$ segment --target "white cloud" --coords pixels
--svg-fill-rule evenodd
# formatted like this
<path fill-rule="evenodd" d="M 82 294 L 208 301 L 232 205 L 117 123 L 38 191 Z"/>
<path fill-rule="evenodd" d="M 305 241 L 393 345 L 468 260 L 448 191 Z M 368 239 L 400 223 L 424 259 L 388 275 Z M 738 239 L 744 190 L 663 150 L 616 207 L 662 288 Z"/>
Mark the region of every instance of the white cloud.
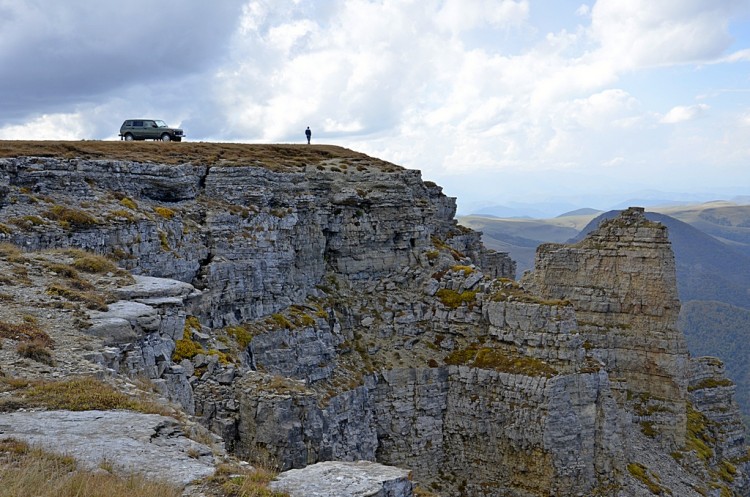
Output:
<path fill-rule="evenodd" d="M 589 5 L 585 4 L 581 4 L 576 10 L 576 15 L 577 15 L 581 17 L 586 17 L 590 16 L 591 12 L 591 9 Z"/>
<path fill-rule="evenodd" d="M 750 61 L 750 49 L 743 49 L 732 53 L 714 62 L 719 63 L 723 63 L 727 62 L 731 63 L 736 62 L 743 62 Z"/>
<path fill-rule="evenodd" d="M 591 36 L 601 47 L 596 54 L 596 58 L 618 61 L 622 69 L 627 69 L 694 62 L 706 62 L 720 57 L 733 41 L 727 30 L 729 19 L 741 9 L 747 10 L 747 3 L 740 0 L 715 0 L 708 2 L 701 0 L 628 0 L 598 0 L 592 10 Z"/>
<path fill-rule="evenodd" d="M 0 137 L 38 135 L 53 138 L 110 138 L 125 117 L 152 115 L 185 127 L 190 140 L 214 139 L 259 142 L 302 142 L 308 124 L 317 143 L 336 143 L 425 171 L 427 176 L 461 173 L 468 183 L 475 171 L 504 176 L 566 170 L 606 169 L 608 175 L 617 175 L 620 163 L 658 175 L 647 165 L 658 159 L 659 167 L 680 156 L 683 164 L 696 160 L 681 153 L 692 129 L 709 126 L 713 119 L 746 130 L 741 109 L 750 109 L 749 93 L 740 93 L 738 72 L 750 58 L 750 48 L 729 37 L 742 13 L 750 13 L 749 0 L 601 0 L 569 5 L 552 0 L 325 0 L 233 0 L 223 15 L 208 15 L 209 4 L 201 2 L 201 10 L 170 18 L 128 14 L 114 23 L 111 7 L 94 0 L 70 0 L 39 11 L 42 0 L 0 0 L 0 66 L 12 68 L 13 78 L 0 80 L 0 91 L 15 82 L 0 105 L 15 106 L 15 115 L 0 114 Z M 135 54 L 122 55 L 122 42 L 107 37 L 130 22 L 138 33 L 161 28 L 171 43 L 201 44 L 199 62 L 190 50 L 181 52 L 177 61 Z M 59 45 L 68 56 L 83 48 L 69 72 L 51 64 L 51 76 L 39 83 L 37 51 Z M 710 149 L 716 127 L 704 130 L 703 144 Z M 703 117 L 692 126 L 658 126 Z M 686 65 L 677 89 L 673 77 L 682 65 Z M 66 29 L 50 25 L 57 15 Z M 700 101 L 701 105 L 683 106 L 685 102 Z M 37 81 L 26 89 L 22 81 Z"/>
<path fill-rule="evenodd" d="M 696 104 L 698 105 L 686 106 L 676 106 L 669 110 L 660 120 L 661 123 L 672 124 L 693 120 L 703 115 L 711 108 L 705 104 Z"/>
<path fill-rule="evenodd" d="M 500 27 L 517 26 L 521 25 L 529 17 L 529 0 L 474 0 L 470 2 L 463 0 L 446 0 L 437 12 L 435 16 L 436 23 L 439 28 L 448 30 L 454 34 L 458 34 L 485 25 Z"/>
<path fill-rule="evenodd" d="M 627 119 L 633 117 L 633 113 L 637 111 L 639 104 L 637 100 L 625 91 L 621 89 L 609 89 L 580 99 L 576 99 L 562 107 L 561 116 L 570 127 L 585 128 L 591 131 L 598 131 L 605 127 L 619 127 L 631 121 Z"/>
<path fill-rule="evenodd" d="M 626 160 L 623 156 L 618 156 L 606 161 L 602 162 L 602 166 L 606 168 L 617 168 L 625 164 Z"/>
<path fill-rule="evenodd" d="M 23 124 L 14 125 L 10 125 L 0 128 L 0 139 L 7 140 L 76 140 L 88 134 L 92 131 L 91 126 L 88 126 L 84 117 L 78 113 L 73 114 L 65 114 L 43 115 Z"/>

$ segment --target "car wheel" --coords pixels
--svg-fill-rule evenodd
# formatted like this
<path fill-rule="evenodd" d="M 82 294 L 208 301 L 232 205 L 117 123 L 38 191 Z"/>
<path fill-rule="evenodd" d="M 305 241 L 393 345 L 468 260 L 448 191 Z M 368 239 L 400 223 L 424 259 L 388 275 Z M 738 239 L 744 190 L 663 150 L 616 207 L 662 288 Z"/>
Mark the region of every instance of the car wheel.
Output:
<path fill-rule="evenodd" d="M 124 136 L 124 140 L 127 141 L 132 141 L 134 140 L 134 136 L 130 133 L 126 133 Z"/>
<path fill-rule="evenodd" d="M 171 140 L 171 136 L 167 133 L 165 133 L 161 135 L 161 141 L 166 142 L 172 141 Z"/>

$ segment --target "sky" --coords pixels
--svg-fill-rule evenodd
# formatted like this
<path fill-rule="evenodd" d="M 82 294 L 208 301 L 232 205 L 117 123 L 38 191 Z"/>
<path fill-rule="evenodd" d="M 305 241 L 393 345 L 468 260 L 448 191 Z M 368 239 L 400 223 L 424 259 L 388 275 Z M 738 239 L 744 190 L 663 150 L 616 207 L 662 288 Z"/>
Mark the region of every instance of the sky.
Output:
<path fill-rule="evenodd" d="M 603 209 L 632 200 L 711 200 L 750 195 L 750 0 L 214 0 L 184 0 L 168 5 L 146 0 L 115 2 L 96 0 L 0 0 L 0 139 L 118 140 L 119 125 L 127 118 L 158 118 L 184 129 L 188 140 L 260 143 L 305 143 L 304 128 L 311 126 L 313 143 L 341 145 L 416 170 L 458 199 L 459 213 L 467 214 L 491 206 L 546 206 L 549 211 L 588 207 Z"/>

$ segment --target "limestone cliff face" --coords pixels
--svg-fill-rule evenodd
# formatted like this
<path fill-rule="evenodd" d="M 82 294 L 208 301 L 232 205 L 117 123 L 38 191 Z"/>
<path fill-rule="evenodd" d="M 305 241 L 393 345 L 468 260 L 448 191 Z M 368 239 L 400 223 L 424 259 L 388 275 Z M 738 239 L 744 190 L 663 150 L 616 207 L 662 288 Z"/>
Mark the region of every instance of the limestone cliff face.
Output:
<path fill-rule="evenodd" d="M 203 291 L 198 310 L 204 323 L 214 328 L 267 315 L 304 299 L 319 284 L 327 268 L 350 280 L 368 279 L 398 271 L 413 264 L 418 253 L 432 246 L 431 236 L 443 238 L 460 234 L 456 229 L 454 200 L 442 195 L 440 187 L 424 185 L 418 171 L 410 171 L 374 160 L 355 162 L 344 170 L 340 160 L 332 160 L 276 172 L 265 167 L 211 166 L 191 164 L 165 165 L 99 160 L 20 158 L 0 160 L 4 182 L 37 198 L 50 199 L 49 204 L 60 203 L 96 217 L 86 222 L 63 226 L 47 218 L 9 234 L 6 239 L 30 249 L 75 246 L 116 256 L 123 266 L 138 273 L 190 282 Z M 478 257 L 496 262 L 498 276 L 514 275 L 511 260 L 482 249 L 475 232 L 456 240 L 459 250 L 471 247 Z M 34 216 L 52 207 L 43 201 L 31 206 L 9 206 L 6 196 L 7 217 L 20 223 L 24 216 Z"/>
<path fill-rule="evenodd" d="M 684 337 L 676 327 L 679 305 L 676 288 L 675 265 L 665 226 L 646 220 L 642 209 L 631 207 L 614 220 L 603 223 L 600 228 L 575 246 L 542 245 L 537 252 L 534 271 L 523 280 L 525 287 L 545 298 L 563 299 L 569 301 L 575 310 L 579 330 L 589 354 L 605 365 L 621 403 L 644 404 L 653 413 L 639 417 L 642 421 L 657 429 L 664 440 L 674 448 L 681 447 L 684 442 L 688 355 Z"/>
<path fill-rule="evenodd" d="M 293 147 L 272 149 L 274 167 L 269 167 L 268 150 L 248 149 L 240 164 L 213 160 L 168 165 L 88 158 L 1 158 L 0 237 L 28 249 L 74 246 L 109 255 L 138 276 L 136 284 L 119 290 L 107 312 L 91 311 L 81 331 L 102 339 L 102 349 L 91 354 L 91 360 L 120 374 L 149 376 L 158 389 L 222 437 L 228 449 L 248 459 L 272 461 L 284 470 L 320 462 L 368 460 L 408 468 L 419 487 L 436 495 L 578 496 L 597 495 L 747 495 L 747 451 L 731 388 L 715 360 L 690 360 L 675 322 L 678 310 L 673 260 L 666 231 L 634 209 L 597 230 L 577 246 L 543 246 L 538 253 L 536 269 L 519 284 L 510 258 L 483 249 L 478 233 L 455 225 L 455 202 L 414 172 L 341 149 L 297 159 Z"/>

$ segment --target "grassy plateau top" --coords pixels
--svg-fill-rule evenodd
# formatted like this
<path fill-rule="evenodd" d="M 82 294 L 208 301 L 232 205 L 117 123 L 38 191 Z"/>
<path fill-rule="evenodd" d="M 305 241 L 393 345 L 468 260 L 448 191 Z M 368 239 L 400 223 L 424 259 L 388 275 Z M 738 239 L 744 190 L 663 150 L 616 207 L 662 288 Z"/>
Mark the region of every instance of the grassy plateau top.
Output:
<path fill-rule="evenodd" d="M 342 147 L 329 145 L 281 144 L 254 144 L 195 142 L 184 143 L 105 141 L 0 141 L 0 158 L 27 157 L 44 157 L 70 159 L 115 160 L 169 164 L 179 164 L 190 163 L 206 165 L 239 166 L 254 166 L 283 171 L 294 171 L 306 166 L 322 164 L 374 168 L 387 172 L 393 172 L 404 168 Z"/>

